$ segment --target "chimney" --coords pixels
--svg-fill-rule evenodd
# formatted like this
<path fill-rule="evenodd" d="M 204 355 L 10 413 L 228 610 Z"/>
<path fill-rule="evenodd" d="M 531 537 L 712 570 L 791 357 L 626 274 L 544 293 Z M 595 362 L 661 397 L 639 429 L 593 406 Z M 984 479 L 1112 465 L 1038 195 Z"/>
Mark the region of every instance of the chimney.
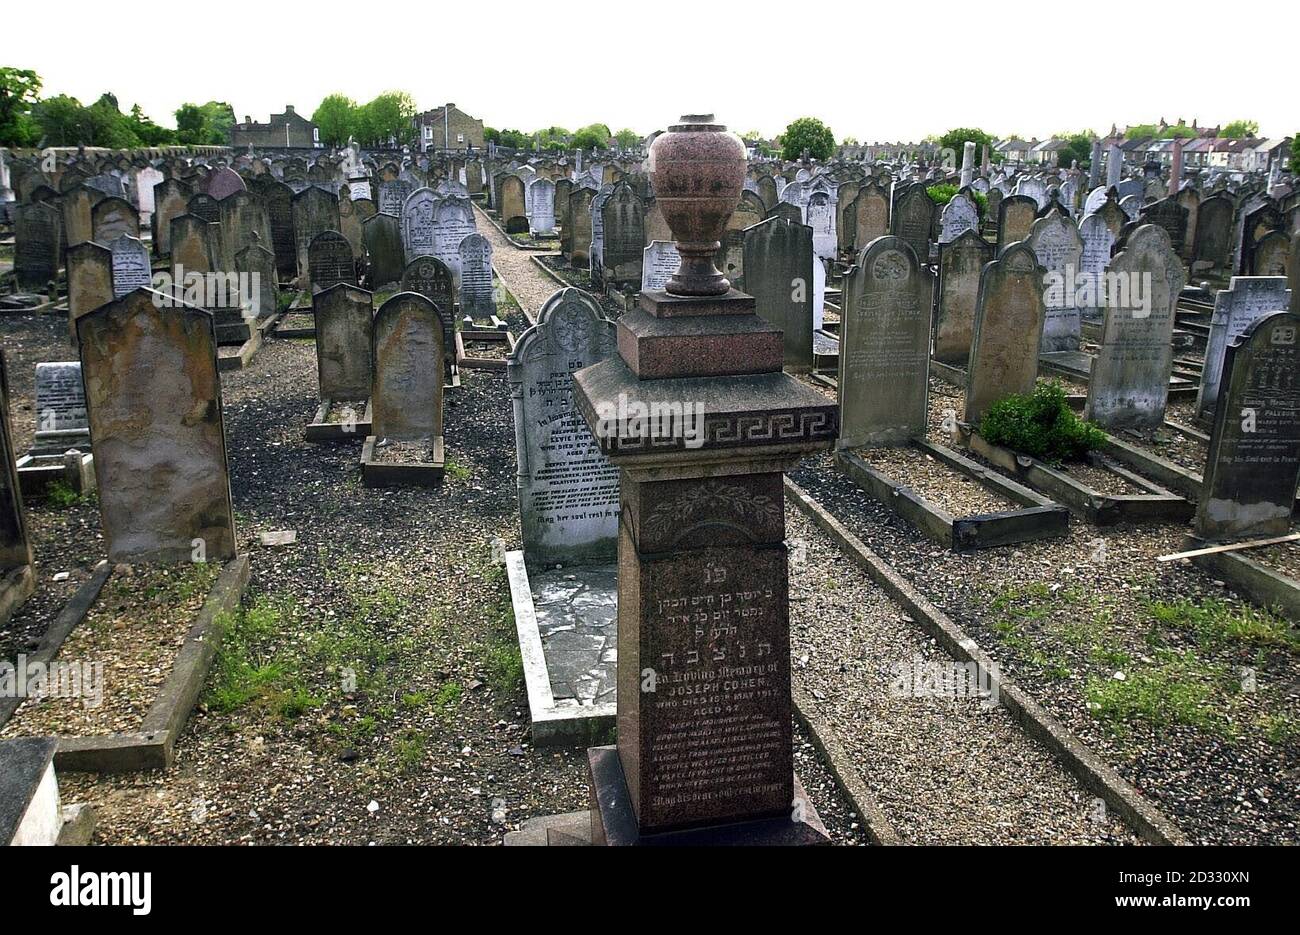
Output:
<path fill-rule="evenodd" d="M 244 123 L 248 124 L 252 123 L 250 115 L 245 115 Z"/>
<path fill-rule="evenodd" d="M 285 106 L 285 114 L 287 115 L 295 113 L 294 107 L 291 103 Z"/>

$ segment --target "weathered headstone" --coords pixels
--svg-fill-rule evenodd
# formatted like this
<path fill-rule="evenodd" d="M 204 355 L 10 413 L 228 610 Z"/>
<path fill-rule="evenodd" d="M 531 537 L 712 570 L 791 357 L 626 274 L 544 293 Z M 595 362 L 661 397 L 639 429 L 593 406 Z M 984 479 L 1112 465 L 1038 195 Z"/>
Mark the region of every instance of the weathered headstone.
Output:
<path fill-rule="evenodd" d="M 981 275 L 984 265 L 993 259 L 994 245 L 986 242 L 976 229 L 966 229 L 951 242 L 939 244 L 938 307 L 934 339 L 934 358 L 938 361 L 960 367 L 965 367 L 971 346 Z"/>
<path fill-rule="evenodd" d="M 784 367 L 794 371 L 809 371 L 813 364 L 813 338 L 814 266 L 816 262 L 813 228 L 780 218 L 770 218 L 746 230 L 744 236 L 744 266 L 748 273 L 744 291 L 754 297 L 756 314 L 784 331 Z"/>
<path fill-rule="evenodd" d="M 681 258 L 674 243 L 669 241 L 654 240 L 643 251 L 641 291 L 661 290 L 665 288 L 668 282 L 679 269 Z"/>
<path fill-rule="evenodd" d="M 93 239 L 97 242 L 106 245 L 123 234 L 139 238 L 140 228 L 138 211 L 122 198 L 108 197 L 95 204 L 91 211 Z"/>
<path fill-rule="evenodd" d="M 1038 353 L 1045 316 L 1043 286 L 1044 272 L 1031 248 L 1022 242 L 1010 246 L 982 271 L 967 371 L 964 420 L 976 425 L 991 404 L 1012 394 L 1027 394 L 1033 390 L 1038 370 Z"/>
<path fill-rule="evenodd" d="M 553 295 L 539 311 L 537 323 L 522 334 L 510 358 L 507 373 L 513 399 L 522 539 L 528 560 L 544 567 L 613 560 L 616 549 L 619 507 L 618 473 L 604 456 L 572 399 L 572 372 L 616 355 L 615 324 L 605 319 L 596 300 L 580 290 L 569 288 Z"/>
<path fill-rule="evenodd" d="M 212 316 L 201 309 L 141 288 L 79 318 L 78 328 L 100 508 L 110 562 L 160 562 L 225 560 L 236 555 L 236 541 L 226 457 L 221 390 L 217 367 L 216 339 Z"/>
<path fill-rule="evenodd" d="M 999 203 L 997 248 L 999 252 L 1011 244 L 1026 240 L 1029 235 L 1036 218 L 1037 204 L 1032 198 L 1022 195 L 1012 195 L 1003 198 Z"/>
<path fill-rule="evenodd" d="M 107 245 L 111 254 L 113 297 L 119 298 L 138 288 L 152 288 L 152 269 L 149 254 L 142 242 L 136 238 L 123 234 Z"/>
<path fill-rule="evenodd" d="M 341 282 L 314 295 L 312 299 L 315 323 L 319 394 L 321 400 L 358 402 L 369 398 L 372 384 L 371 334 L 372 330 L 372 294 L 353 285 Z"/>
<path fill-rule="evenodd" d="M 518 175 L 507 174 L 500 181 L 500 204 L 498 211 L 501 224 L 507 234 L 523 233 L 529 230 L 525 201 L 525 183 Z"/>
<path fill-rule="evenodd" d="M 7 623 L 11 615 L 33 592 L 36 583 L 33 568 L 33 552 L 28 534 L 21 490 L 15 466 L 16 456 L 10 418 L 9 381 L 4 349 L 0 349 L 0 459 L 4 460 L 0 468 L 0 625 Z"/>
<path fill-rule="evenodd" d="M 337 195 L 315 186 L 309 186 L 292 197 L 292 209 L 300 287 L 307 288 L 310 281 L 309 248 L 316 236 L 326 231 L 337 231 L 340 225 Z"/>
<path fill-rule="evenodd" d="M 605 282 L 612 284 L 640 283 L 642 254 L 644 247 L 644 207 L 639 196 L 626 182 L 619 182 L 601 208 L 602 218 L 601 266 Z"/>
<path fill-rule="evenodd" d="M 841 412 L 840 448 L 875 447 L 906 443 L 911 437 L 924 435 L 926 430 L 931 324 L 932 284 L 929 269 L 919 266 L 913 249 L 901 237 L 891 236 L 877 239 L 864 251 L 857 266 L 848 275 L 844 291 L 839 360 L 838 400 Z"/>
<path fill-rule="evenodd" d="M 438 312 L 426 297 L 410 292 L 401 292 L 387 300 L 376 313 L 373 322 L 371 352 L 372 382 L 371 400 L 373 433 L 376 438 L 403 441 L 434 440 L 443 435 L 443 414 L 444 332 Z"/>
<path fill-rule="evenodd" d="M 496 313 L 492 263 L 492 246 L 490 240 L 476 232 L 463 237 L 458 248 L 458 256 L 460 272 L 460 285 L 459 289 L 461 314 L 477 318 L 490 316 Z"/>
<path fill-rule="evenodd" d="M 1052 298 L 1047 302 L 1046 317 L 1042 338 L 1043 352 L 1078 351 L 1081 338 L 1081 316 L 1075 300 L 1074 278 L 1080 266 L 1083 246 L 1078 230 L 1073 222 L 1055 212 L 1050 212 L 1034 222 L 1025 241 L 1035 253 L 1048 278 L 1046 285 Z"/>
<path fill-rule="evenodd" d="M 454 363 L 454 332 L 456 288 L 454 275 L 448 266 L 434 256 L 420 256 L 415 258 L 406 266 L 401 278 L 401 291 L 422 295 L 434 305 L 444 329 L 444 352 L 450 356 L 448 364 Z"/>
<path fill-rule="evenodd" d="M 535 180 L 530 184 L 527 192 L 533 208 L 528 215 L 530 233 L 539 236 L 548 236 L 554 233 L 556 220 L 554 210 L 556 194 L 556 183 L 543 177 Z"/>
<path fill-rule="evenodd" d="M 1211 433 L 1202 493 L 1194 527 L 1195 535 L 1209 541 L 1270 537 L 1289 533 L 1300 471 L 1300 332 L 1300 316 L 1281 311 L 1258 320 L 1227 347 L 1223 368 L 1223 399 L 1216 410 Z"/>
<path fill-rule="evenodd" d="M 61 223 L 59 213 L 54 207 L 43 203 L 32 203 L 18 206 L 14 227 L 15 248 L 13 268 L 19 290 L 44 292 L 48 284 L 56 278 L 59 266 L 60 234 Z"/>
<path fill-rule="evenodd" d="M 434 214 L 434 255 L 443 261 L 458 279 L 461 273 L 459 248 L 462 240 L 477 231 L 474 213 L 468 198 L 446 197 L 436 208 Z"/>
<path fill-rule="evenodd" d="M 407 263 L 411 262 L 416 256 L 435 255 L 435 212 L 440 200 L 432 189 L 425 187 L 414 190 L 403 205 L 401 216 L 402 224 L 402 239 Z"/>
<path fill-rule="evenodd" d="M 942 209 L 939 241 L 941 245 L 953 242 L 962 234 L 968 231 L 980 232 L 980 223 L 978 209 L 974 200 L 963 191 L 959 191 Z"/>
<path fill-rule="evenodd" d="M 1108 270 L 1103 333 L 1100 348 L 1093 362 L 1085 409 L 1086 417 L 1106 429 L 1150 431 L 1163 425 L 1172 365 L 1172 342 L 1175 308 L 1185 280 L 1182 262 L 1164 229 L 1154 224 L 1143 224 L 1129 238 L 1124 248 L 1112 260 Z"/>
<path fill-rule="evenodd" d="M 889 234 L 889 216 L 890 200 L 888 190 L 872 183 L 862 187 L 855 200 L 854 207 L 856 218 L 853 251 L 855 255 L 865 249 L 875 238 Z"/>
<path fill-rule="evenodd" d="M 400 280 L 406 265 L 399 218 L 381 212 L 365 220 L 362 225 L 362 236 L 367 258 L 367 287 L 374 293 Z"/>
<path fill-rule="evenodd" d="M 907 187 L 896 199 L 891 216 L 891 234 L 907 243 L 921 264 L 927 263 L 937 207 L 928 194 L 924 184 L 916 183 Z"/>
<path fill-rule="evenodd" d="M 341 283 L 357 285 L 354 260 L 350 244 L 339 231 L 327 230 L 315 235 L 308 249 L 308 266 L 310 290 L 314 293 Z"/>
<path fill-rule="evenodd" d="M 85 241 L 69 248 L 66 265 L 69 314 L 69 327 L 71 342 L 76 343 L 76 322 L 81 316 L 115 299 L 112 266 L 112 253 L 108 248 L 92 241 Z"/>
<path fill-rule="evenodd" d="M 1208 336 L 1196 406 L 1198 417 L 1209 418 L 1217 405 L 1224 357 L 1228 347 L 1257 321 L 1274 312 L 1287 310 L 1293 297 L 1286 279 L 1275 277 L 1233 277 L 1228 289 L 1217 291 Z"/>

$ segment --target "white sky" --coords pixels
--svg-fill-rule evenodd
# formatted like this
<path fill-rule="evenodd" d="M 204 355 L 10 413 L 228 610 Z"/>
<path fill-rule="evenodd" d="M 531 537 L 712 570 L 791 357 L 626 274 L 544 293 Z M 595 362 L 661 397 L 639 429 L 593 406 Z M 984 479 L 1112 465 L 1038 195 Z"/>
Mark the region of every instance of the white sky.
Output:
<path fill-rule="evenodd" d="M 104 90 L 115 92 L 124 111 L 137 102 L 158 123 L 174 127 L 172 113 L 182 101 L 228 100 L 238 116 L 261 121 L 290 102 L 306 116 L 333 90 L 362 102 L 389 88 L 409 91 L 423 110 L 451 101 L 492 127 L 527 130 L 601 122 L 647 134 L 686 113 L 711 112 L 732 129 L 774 135 L 796 116 L 817 116 L 829 124 L 838 139 L 915 140 L 959 126 L 978 126 L 996 135 L 1034 136 L 1183 117 L 1209 126 L 1239 118 L 1258 120 L 1263 136 L 1286 136 L 1300 130 L 1294 55 L 1285 51 L 1300 19 L 1296 0 L 1223 7 L 1108 0 L 986 3 L 912 2 L 883 7 L 867 0 L 780 4 L 718 0 L 602 0 L 523 3 L 510 0 L 294 4 L 271 0 L 182 4 L 138 3 L 107 16 L 102 2 L 63 0 L 56 25 L 46 4 L 18 0 L 5 6 L 3 64 L 37 70 L 47 94 L 68 93 L 89 104 Z"/>

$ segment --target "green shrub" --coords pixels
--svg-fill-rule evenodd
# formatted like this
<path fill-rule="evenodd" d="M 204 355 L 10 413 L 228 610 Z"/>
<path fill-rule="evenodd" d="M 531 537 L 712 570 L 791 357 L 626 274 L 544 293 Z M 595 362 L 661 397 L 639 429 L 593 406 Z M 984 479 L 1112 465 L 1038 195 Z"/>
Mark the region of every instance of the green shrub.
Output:
<path fill-rule="evenodd" d="M 1098 427 L 1081 419 L 1068 405 L 1064 388 L 1058 381 L 1038 384 L 1032 394 L 1013 394 L 994 403 L 982 417 L 979 432 L 988 441 L 1054 464 L 1071 460 L 1082 460 L 1087 452 L 1101 447 L 1106 437 Z"/>
<path fill-rule="evenodd" d="M 927 195 L 938 205 L 942 207 L 948 204 L 959 191 L 958 186 L 946 183 L 929 186 L 926 190 Z M 981 220 L 987 216 L 988 202 L 986 194 L 971 190 L 969 193 L 975 201 Z"/>

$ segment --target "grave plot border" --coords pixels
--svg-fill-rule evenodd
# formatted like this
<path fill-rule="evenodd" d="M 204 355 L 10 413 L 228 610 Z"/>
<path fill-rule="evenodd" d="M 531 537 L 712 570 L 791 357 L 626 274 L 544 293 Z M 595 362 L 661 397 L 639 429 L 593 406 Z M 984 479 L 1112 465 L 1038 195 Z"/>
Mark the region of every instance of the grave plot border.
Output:
<path fill-rule="evenodd" d="M 472 340 L 506 344 L 507 353 L 513 353 L 516 343 L 515 335 L 503 328 L 483 328 L 471 327 L 458 329 L 455 333 L 455 354 L 458 368 L 495 371 L 504 371 L 506 367 L 506 358 L 496 358 L 476 357 L 465 353 L 464 338 Z"/>
<path fill-rule="evenodd" d="M 56 769 L 63 771 L 115 773 L 169 768 L 174 761 L 174 748 L 198 699 L 207 674 L 221 642 L 225 618 L 239 607 L 250 578 L 250 561 L 248 555 L 238 555 L 223 567 L 177 653 L 171 670 L 137 732 L 60 738 L 55 758 Z M 99 592 L 98 587 L 85 603 L 63 638 L 88 611 Z M 89 590 L 89 581 L 73 599 L 79 602 Z M 109 576 L 106 571 L 99 583 L 100 589 Z"/>
<path fill-rule="evenodd" d="M 999 699 L 1027 735 L 1052 753 L 1084 787 L 1098 796 L 1149 843 L 1164 845 L 1189 845 L 1181 830 L 1164 814 L 1017 684 L 1007 679 L 986 652 L 949 617 L 787 476 L 784 481 L 788 502 L 799 508 L 851 558 L 886 595 L 896 602 L 957 661 L 964 663 L 974 662 L 985 671 L 999 673 Z"/>
<path fill-rule="evenodd" d="M 24 454 L 16 460 L 15 465 L 21 491 L 24 499 L 38 500 L 46 496 L 48 485 L 55 480 L 63 482 L 76 493 L 83 494 L 97 489 L 92 452 L 78 450 L 66 452 L 60 455 L 40 455 Z"/>
<path fill-rule="evenodd" d="M 1251 558 L 1243 551 L 1206 554 L 1189 558 L 1192 564 L 1216 578 L 1222 580 L 1258 606 L 1267 609 L 1274 609 L 1295 624 L 1300 622 L 1300 580 L 1289 577 Z M 1215 544 L 1188 534 L 1185 544 L 1185 549 L 1203 548 Z"/>
<path fill-rule="evenodd" d="M 273 332 L 281 317 L 279 312 L 259 322 L 251 330 L 249 338 L 239 346 L 238 352 L 233 355 L 222 356 L 218 345 L 218 372 L 247 369 L 260 348 L 267 334 Z"/>
<path fill-rule="evenodd" d="M 986 468 L 950 449 L 921 439 L 911 439 L 911 447 L 932 457 L 956 473 L 969 477 L 983 487 L 1019 504 L 1023 508 L 992 513 L 955 516 L 873 466 L 859 452 L 844 450 L 835 453 L 836 467 L 869 495 L 906 520 L 929 538 L 954 551 L 964 551 L 1066 536 L 1068 532 L 1069 512 L 1065 507 Z"/>
<path fill-rule="evenodd" d="M 483 208 L 480 204 L 479 209 L 487 219 L 513 248 L 525 252 L 537 253 L 544 252 L 557 252 L 560 245 L 559 225 L 555 226 L 556 235 L 552 238 L 547 238 L 548 242 L 544 244 L 540 243 L 520 244 L 513 239 L 513 235 L 508 234 L 496 215 L 495 209 Z"/>
<path fill-rule="evenodd" d="M 1098 491 L 1065 473 L 1035 459 L 987 441 L 967 425 L 958 424 L 961 445 L 1076 513 L 1090 523 L 1099 526 L 1110 525 L 1123 521 L 1189 521 L 1194 514 L 1195 505 L 1183 497 L 1116 464 L 1096 457 L 1092 459 L 1094 465 L 1147 492 L 1142 494 L 1109 494 Z"/>
<path fill-rule="evenodd" d="M 366 399 L 362 418 L 354 423 L 349 431 L 345 428 L 346 424 L 326 421 L 334 401 L 331 397 L 321 399 L 312 421 L 307 424 L 304 430 L 304 440 L 310 442 L 332 442 L 349 441 L 370 436 L 372 431 L 372 406 L 370 400 Z"/>
<path fill-rule="evenodd" d="M 518 640 L 524 672 L 532 738 L 535 746 L 597 746 L 613 742 L 617 711 L 616 701 L 586 707 L 573 699 L 555 699 L 539 631 L 531 587 L 523 551 L 514 550 L 504 553 Z"/>
<path fill-rule="evenodd" d="M 433 438 L 433 460 L 429 462 L 394 463 L 378 462 L 374 461 L 374 453 L 378 438 L 373 435 L 367 435 L 363 447 L 361 457 L 362 477 L 364 486 L 374 488 L 402 486 L 435 487 L 442 484 L 445 471 L 445 459 L 444 438 L 441 434 Z"/>

